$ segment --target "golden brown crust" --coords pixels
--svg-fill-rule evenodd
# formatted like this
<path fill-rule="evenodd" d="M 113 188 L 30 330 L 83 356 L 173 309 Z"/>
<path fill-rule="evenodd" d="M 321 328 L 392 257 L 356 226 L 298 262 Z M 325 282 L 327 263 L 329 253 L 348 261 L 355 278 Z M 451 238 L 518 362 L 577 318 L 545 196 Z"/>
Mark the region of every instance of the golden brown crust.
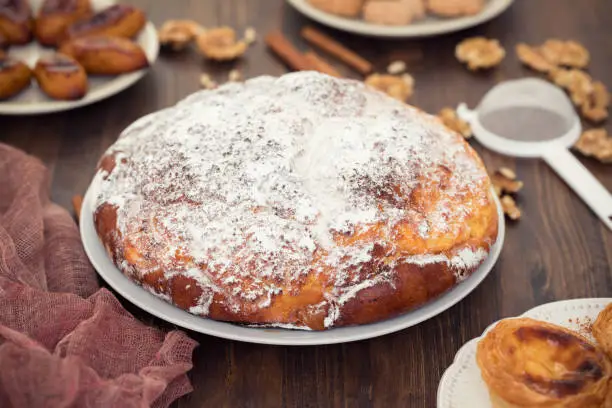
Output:
<path fill-rule="evenodd" d="M 612 303 L 599 313 L 599 314 L 592 328 L 592 333 L 601 348 L 612 358 Z"/>
<path fill-rule="evenodd" d="M 527 318 L 501 320 L 479 343 L 476 357 L 483 378 L 489 389 L 494 407 L 546 407 L 569 408 L 600 408 L 605 399 L 612 369 L 612 365 L 606 355 L 582 336 L 565 328 L 548 323 Z"/>
<path fill-rule="evenodd" d="M 88 17 L 91 13 L 91 5 L 89 0 L 45 0 L 37 17 L 35 23 L 34 33 L 39 43 L 48 46 L 55 46 L 65 39 L 66 33 L 66 29 L 72 24 L 80 20 Z"/>
<path fill-rule="evenodd" d="M 2 51 L 9 47 L 10 44 L 9 43 L 7 38 L 0 32 L 0 51 Z"/>
<path fill-rule="evenodd" d="M 28 66 L 23 62 L 12 59 L 8 57 L 0 58 L 0 100 L 7 99 L 16 95 L 22 91 L 30 85 L 32 76 L 32 72 Z"/>
<path fill-rule="evenodd" d="M 134 38 L 142 29 L 146 23 L 146 17 L 143 11 L 137 8 L 130 6 L 121 4 L 117 4 L 101 11 L 95 14 L 89 18 L 75 23 L 70 26 L 67 31 L 67 39 L 72 39 L 87 36 L 96 36 L 100 35 L 115 36 L 127 38 Z"/>
<path fill-rule="evenodd" d="M 88 82 L 86 73 L 83 67 L 75 60 L 68 56 L 60 54 L 54 54 L 49 56 L 41 58 L 37 63 L 34 70 L 34 75 L 42 91 L 50 97 L 54 99 L 63 100 L 77 100 L 83 98 L 87 92 L 88 86 Z"/>
<path fill-rule="evenodd" d="M 85 69 L 87 73 L 97 75 L 117 75 L 146 68 L 149 64 L 146 56 L 142 48 L 134 42 L 128 39 L 120 37 L 102 36 L 89 36 L 87 37 L 77 38 L 62 45 L 59 52 L 70 56 L 77 60 Z"/>
<path fill-rule="evenodd" d="M 30 42 L 32 38 L 32 29 L 33 23 L 30 6 L 27 0 L 11 0 L 0 3 L 0 34 L 6 38 L 10 44 L 20 45 Z"/>
<path fill-rule="evenodd" d="M 390 282 L 382 282 L 362 290 L 340 307 L 334 327 L 371 323 L 396 316 L 418 307 L 448 291 L 458 283 L 456 271 L 446 261 L 421 266 L 410 262 L 399 261 L 391 272 L 396 277 Z M 301 280 L 300 284 L 275 297 L 269 307 L 249 313 L 236 312 L 229 307 L 230 301 L 220 293 L 215 293 L 207 317 L 216 320 L 247 324 L 286 324 L 318 330 L 325 330 L 324 320 L 331 312 L 328 307 L 314 312 L 312 306 L 324 301 L 326 292 L 325 279 L 313 271 Z M 126 261 L 130 265 L 138 265 L 142 268 L 155 271 L 140 277 L 136 270 L 128 277 L 155 292 L 171 299 L 175 305 L 185 310 L 195 307 L 204 290 L 194 278 L 179 274 L 168 278 L 163 269 L 153 260 L 142 261 L 145 257 L 140 249 L 126 242 L 117 228 L 117 208 L 110 204 L 105 204 L 97 209 L 94 215 L 96 229 L 102 242 L 115 264 L 120 265 Z M 375 248 L 372 260 L 365 265 L 359 265 L 354 268 L 365 266 L 379 273 L 386 268 L 384 251 L 380 248 Z M 487 223 L 482 242 L 494 242 L 497 235 L 497 222 Z M 471 275 L 478 267 L 474 267 L 464 270 L 464 277 Z M 495 205 L 491 215 L 497 221 Z M 247 310 L 246 303 L 240 310 Z M 105 163 L 111 163 L 107 155 Z"/>
<path fill-rule="evenodd" d="M 362 8 L 364 4 L 364 0 L 308 0 L 311 5 L 325 12 L 342 16 L 349 17 L 357 17 L 361 12 Z"/>

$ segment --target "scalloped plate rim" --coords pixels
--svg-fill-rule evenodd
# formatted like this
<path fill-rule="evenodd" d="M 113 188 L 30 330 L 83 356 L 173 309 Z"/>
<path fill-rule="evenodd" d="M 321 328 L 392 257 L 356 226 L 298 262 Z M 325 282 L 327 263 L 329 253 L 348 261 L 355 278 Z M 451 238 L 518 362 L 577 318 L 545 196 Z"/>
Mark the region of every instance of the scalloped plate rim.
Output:
<path fill-rule="evenodd" d="M 444 372 L 440 379 L 437 394 L 437 407 L 441 408 L 443 403 L 442 399 L 445 396 L 448 389 L 447 383 L 458 374 L 457 372 L 462 367 L 458 364 L 463 358 L 467 358 L 467 355 L 474 351 L 479 341 L 497 324 L 502 321 L 524 317 L 529 317 L 542 311 L 550 308 L 554 308 L 563 304 L 570 304 L 574 303 L 578 304 L 599 303 L 612 303 L 612 298 L 576 298 L 571 299 L 555 301 L 539 305 L 532 308 L 520 315 L 500 319 L 487 326 L 481 335 L 466 342 L 457 352 L 454 357 L 453 361 Z"/>

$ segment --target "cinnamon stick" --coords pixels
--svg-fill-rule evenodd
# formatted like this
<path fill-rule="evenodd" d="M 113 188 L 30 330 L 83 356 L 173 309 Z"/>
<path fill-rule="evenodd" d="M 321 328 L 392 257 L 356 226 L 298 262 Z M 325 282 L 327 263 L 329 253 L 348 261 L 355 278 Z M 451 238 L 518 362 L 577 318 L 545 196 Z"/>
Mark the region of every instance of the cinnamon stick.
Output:
<path fill-rule="evenodd" d="M 72 199 L 72 203 L 74 211 L 77 221 L 79 221 L 80 220 L 81 210 L 83 202 L 83 197 L 79 195 L 75 195 Z"/>
<path fill-rule="evenodd" d="M 332 66 L 330 64 L 315 53 L 310 51 L 304 55 L 308 62 L 312 65 L 314 69 L 322 73 L 332 76 L 340 78 L 341 74 Z"/>
<path fill-rule="evenodd" d="M 268 34 L 265 38 L 265 42 L 270 49 L 286 64 L 292 69 L 300 71 L 312 70 L 313 68 L 309 62 L 286 38 L 280 31 L 275 31 Z"/>
<path fill-rule="evenodd" d="M 372 64 L 357 54 L 336 41 L 330 37 L 312 27 L 308 26 L 302 29 L 301 35 L 304 39 L 313 45 L 314 45 L 348 65 L 364 75 L 366 75 L 373 71 Z"/>

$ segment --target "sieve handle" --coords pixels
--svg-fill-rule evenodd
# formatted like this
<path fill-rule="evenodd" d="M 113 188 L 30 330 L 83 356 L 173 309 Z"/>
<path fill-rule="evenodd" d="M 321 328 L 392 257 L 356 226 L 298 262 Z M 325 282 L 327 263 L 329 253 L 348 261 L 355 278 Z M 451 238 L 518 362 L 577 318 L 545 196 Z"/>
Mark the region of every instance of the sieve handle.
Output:
<path fill-rule="evenodd" d="M 560 146 L 553 146 L 544 154 L 543 158 L 557 173 L 583 200 L 603 222 L 612 231 L 612 195 L 593 175 L 588 169 L 584 167 L 576 157 L 567 149 L 567 148 Z"/>

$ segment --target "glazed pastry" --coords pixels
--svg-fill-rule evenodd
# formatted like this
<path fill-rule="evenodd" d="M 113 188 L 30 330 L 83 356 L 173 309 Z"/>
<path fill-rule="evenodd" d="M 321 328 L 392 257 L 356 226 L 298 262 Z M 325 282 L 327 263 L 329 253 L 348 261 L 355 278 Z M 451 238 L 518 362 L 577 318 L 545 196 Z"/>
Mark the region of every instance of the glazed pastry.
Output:
<path fill-rule="evenodd" d="M 0 31 L 0 50 L 4 50 L 4 49 L 8 48 L 9 44 L 8 40 Z"/>
<path fill-rule="evenodd" d="M 601 348 L 612 358 L 612 302 L 604 310 L 600 312 L 592 328 L 592 333 Z"/>
<path fill-rule="evenodd" d="M 480 13 L 484 6 L 484 0 L 426 0 L 428 11 L 440 17 L 448 17 L 448 18 L 474 15 Z"/>
<path fill-rule="evenodd" d="M 146 116 L 130 126 L 99 161 L 94 219 L 97 233 L 118 268 L 130 279 L 169 302 L 205 318 L 245 324 L 316 330 L 374 322 L 393 317 L 429 302 L 469 277 L 485 260 L 497 237 L 498 216 L 490 181 L 481 160 L 460 135 L 449 130 L 435 118 L 356 81 L 336 78 L 310 71 L 293 73 L 277 78 L 265 76 L 196 93 L 175 106 Z"/>
<path fill-rule="evenodd" d="M 142 69 L 148 67 L 148 61 L 144 52 L 140 46 L 127 38 L 104 36 L 87 37 L 77 38 L 62 45 L 59 52 L 71 56 L 79 62 L 89 74 L 104 75 L 117 75 Z"/>
<path fill-rule="evenodd" d="M 4 59 L 6 56 L 6 54 L 4 50 L 0 49 L 0 59 Z"/>
<path fill-rule="evenodd" d="M 0 33 L 7 39 L 9 43 L 18 45 L 30 42 L 32 35 L 32 16 L 30 7 L 27 0 L 0 0 Z"/>
<path fill-rule="evenodd" d="M 75 23 L 70 26 L 67 31 L 67 38 L 72 39 L 85 36 L 104 35 L 131 38 L 135 37 L 146 24 L 146 17 L 143 11 L 137 8 L 130 6 L 121 4 L 117 4 L 109 7 L 95 14 L 89 18 Z"/>
<path fill-rule="evenodd" d="M 501 320 L 479 343 L 476 356 L 482 377 L 488 388 L 493 408 L 528 408 L 539 407 L 562 408 L 602 408 L 605 399 L 612 370 L 612 365 L 607 357 L 600 349 L 578 334 L 562 327 L 548 323 L 527 318 Z"/>
<path fill-rule="evenodd" d="M 348 17 L 357 17 L 360 13 L 365 0 L 308 0 L 311 5 L 325 12 L 337 15 Z"/>
<path fill-rule="evenodd" d="M 8 57 L 0 58 L 0 100 L 7 99 L 18 94 L 30 85 L 31 81 L 32 73 L 29 67 L 24 63 Z"/>
<path fill-rule="evenodd" d="M 87 76 L 83 67 L 75 60 L 67 55 L 57 54 L 52 54 L 38 60 L 34 70 L 34 74 L 39 86 L 45 94 L 54 99 L 63 100 L 77 100 L 83 98 L 87 92 L 88 86 Z"/>
<path fill-rule="evenodd" d="M 65 37 L 65 31 L 69 26 L 77 21 L 88 17 L 91 13 L 91 6 L 89 0 L 45 0 L 36 19 L 34 33 L 39 43 L 48 46 L 54 46 L 59 44 Z"/>

